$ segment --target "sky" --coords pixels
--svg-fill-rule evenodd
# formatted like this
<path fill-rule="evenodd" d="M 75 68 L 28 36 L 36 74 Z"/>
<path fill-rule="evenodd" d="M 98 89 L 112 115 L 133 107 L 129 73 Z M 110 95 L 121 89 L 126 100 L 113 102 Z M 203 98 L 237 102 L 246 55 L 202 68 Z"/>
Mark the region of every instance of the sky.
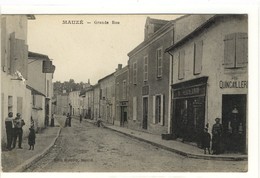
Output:
<path fill-rule="evenodd" d="M 28 20 L 28 39 L 29 51 L 38 53 L 48 55 L 50 59 L 53 59 L 53 63 L 56 67 L 53 81 L 67 81 L 72 78 L 76 82 L 87 82 L 90 78 L 90 83 L 94 85 L 100 79 L 114 72 L 118 64 L 127 65 L 128 53 L 143 41 L 144 37 L 144 28 L 147 16 L 159 19 L 172 20 L 180 16 L 178 15 L 36 15 L 36 20 Z M 84 24 L 63 24 L 64 20 L 68 21 L 75 20 L 82 20 Z M 95 24 L 95 22 L 103 22 L 106 21 L 110 24 Z M 112 21 L 116 21 L 121 24 L 112 24 Z"/>

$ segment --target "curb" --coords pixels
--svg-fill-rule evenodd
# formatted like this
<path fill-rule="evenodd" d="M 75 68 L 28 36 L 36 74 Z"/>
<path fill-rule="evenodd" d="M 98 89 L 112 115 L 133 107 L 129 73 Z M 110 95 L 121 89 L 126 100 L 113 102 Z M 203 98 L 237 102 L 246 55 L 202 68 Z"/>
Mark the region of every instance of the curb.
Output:
<path fill-rule="evenodd" d="M 190 153 L 189 153 L 182 151 L 166 146 L 150 141 L 139 137 L 134 136 L 124 132 L 119 131 L 115 129 L 108 127 L 104 125 L 104 128 L 110 129 L 111 130 L 122 134 L 138 140 L 141 141 L 148 143 L 152 145 L 166 150 L 184 156 L 188 158 L 201 159 L 210 160 L 227 161 L 247 161 L 249 157 L 245 156 L 234 157 L 228 156 L 223 156 L 205 155 L 201 155 Z"/>
<path fill-rule="evenodd" d="M 41 153 L 38 154 L 31 158 L 27 160 L 21 165 L 20 165 L 13 169 L 7 172 L 22 172 L 27 169 L 35 163 L 44 157 L 50 150 L 54 145 L 58 138 L 61 132 L 61 127 L 59 127 L 59 129 L 55 138 L 51 144 Z"/>

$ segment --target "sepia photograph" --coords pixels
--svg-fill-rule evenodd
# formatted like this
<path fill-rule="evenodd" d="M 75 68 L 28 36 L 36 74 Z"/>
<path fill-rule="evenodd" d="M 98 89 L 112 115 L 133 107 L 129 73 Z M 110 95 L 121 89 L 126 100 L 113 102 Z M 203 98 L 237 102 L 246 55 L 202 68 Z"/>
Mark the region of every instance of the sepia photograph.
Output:
<path fill-rule="evenodd" d="M 248 38 L 249 34 L 248 13 L 220 14 L 201 14 L 197 13 L 175 14 L 150 14 L 1 14 L 1 160 L 2 172 L 153 172 L 217 172 L 248 173 L 249 126 L 248 107 L 249 109 L 248 84 Z"/>

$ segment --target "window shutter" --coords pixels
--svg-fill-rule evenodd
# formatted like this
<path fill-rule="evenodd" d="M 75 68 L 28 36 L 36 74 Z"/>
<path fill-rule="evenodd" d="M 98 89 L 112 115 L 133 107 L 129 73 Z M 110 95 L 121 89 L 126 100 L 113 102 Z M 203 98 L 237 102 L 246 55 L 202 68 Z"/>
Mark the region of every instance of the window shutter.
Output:
<path fill-rule="evenodd" d="M 137 98 L 135 97 L 133 97 L 133 120 L 137 120 Z"/>
<path fill-rule="evenodd" d="M 24 40 L 16 39 L 15 40 L 15 71 L 19 71 L 25 79 L 25 76 L 27 76 L 27 68 L 28 62 L 25 50 L 28 50 L 26 49 L 25 48 L 25 42 Z M 25 58 L 26 56 L 26 60 Z M 28 56 L 28 53 L 27 54 Z"/>
<path fill-rule="evenodd" d="M 183 50 L 182 49 L 179 53 L 179 66 L 178 77 L 179 79 L 183 79 L 184 77 L 184 66 L 185 60 L 184 62 L 185 58 L 185 51 Z"/>
<path fill-rule="evenodd" d="M 226 35 L 224 41 L 224 62 L 225 68 L 234 68 L 235 66 L 235 38 L 236 34 L 228 34 L 230 35 Z"/>
<path fill-rule="evenodd" d="M 236 36 L 236 67 L 245 67 L 247 65 L 248 59 L 248 40 L 247 33 L 237 33 Z"/>
<path fill-rule="evenodd" d="M 160 95 L 161 99 L 161 106 L 160 110 L 161 116 L 160 115 L 161 119 L 160 125 L 164 125 L 164 95 Z"/>
<path fill-rule="evenodd" d="M 1 21 L 1 39 L 2 37 L 1 42 L 2 40 L 1 47 L 1 66 L 3 71 L 5 72 L 6 70 L 5 71 L 6 65 L 6 44 L 7 46 L 6 41 L 6 18 L 2 18 Z"/>
<path fill-rule="evenodd" d="M 47 61 L 43 61 L 42 72 L 45 73 L 52 73 L 52 61 L 46 60 Z"/>
<path fill-rule="evenodd" d="M 153 99 L 153 108 L 152 119 L 154 125 L 156 122 L 156 97 L 154 94 Z"/>
<path fill-rule="evenodd" d="M 10 65 L 7 66 L 10 66 L 10 71 L 12 75 L 15 71 L 16 69 L 16 68 L 15 64 L 16 65 L 15 61 L 16 61 L 15 49 L 16 45 L 15 46 L 16 42 L 15 38 L 15 34 L 14 32 L 10 34 Z"/>
<path fill-rule="evenodd" d="M 200 74 L 202 69 L 202 62 L 203 46 L 203 41 L 200 41 L 194 44 L 194 54 L 195 52 L 194 57 L 194 74 Z"/>
<path fill-rule="evenodd" d="M 24 71 L 24 73 L 22 74 L 25 79 L 28 79 L 28 45 L 24 45 L 23 56 L 23 61 L 24 67 L 23 65 Z"/>

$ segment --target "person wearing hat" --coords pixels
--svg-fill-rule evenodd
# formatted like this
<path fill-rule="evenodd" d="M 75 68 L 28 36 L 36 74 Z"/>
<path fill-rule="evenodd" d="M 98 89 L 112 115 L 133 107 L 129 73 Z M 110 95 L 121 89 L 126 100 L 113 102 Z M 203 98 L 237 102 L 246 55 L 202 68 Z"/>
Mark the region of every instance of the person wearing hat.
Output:
<path fill-rule="evenodd" d="M 14 113 L 10 112 L 9 111 L 8 116 L 5 120 L 6 135 L 7 137 L 7 150 L 11 150 L 11 147 L 13 139 L 13 134 L 14 136 L 13 131 L 13 114 Z"/>
<path fill-rule="evenodd" d="M 17 147 L 16 146 L 16 141 L 18 136 L 18 138 L 19 144 L 18 142 L 19 149 L 22 149 L 22 142 L 23 130 L 22 128 L 25 124 L 24 120 L 21 118 L 21 114 L 19 113 L 17 113 L 17 117 L 13 120 L 14 124 L 14 133 L 13 144 L 13 148 Z"/>
<path fill-rule="evenodd" d="M 220 122 L 220 118 L 216 118 L 215 121 L 216 123 L 213 125 L 212 130 L 212 153 L 215 154 L 219 154 L 221 150 L 221 139 L 223 131 L 223 127 L 221 123 Z"/>

